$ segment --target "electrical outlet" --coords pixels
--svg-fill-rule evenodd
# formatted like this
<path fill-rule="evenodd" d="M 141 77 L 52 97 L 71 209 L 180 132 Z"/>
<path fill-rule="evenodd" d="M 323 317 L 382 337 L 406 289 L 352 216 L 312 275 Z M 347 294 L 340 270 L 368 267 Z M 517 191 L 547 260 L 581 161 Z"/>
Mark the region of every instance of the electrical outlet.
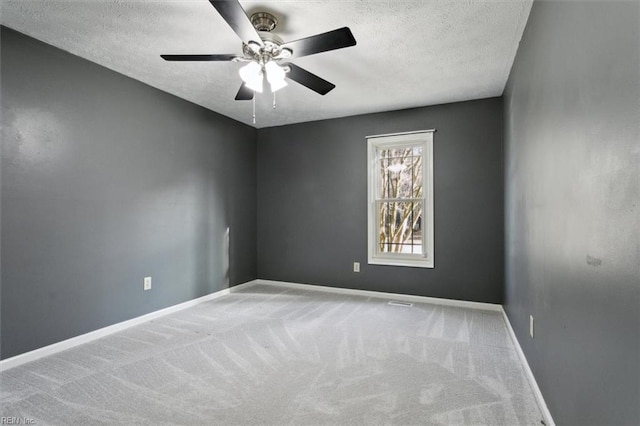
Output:
<path fill-rule="evenodd" d="M 145 277 L 143 280 L 143 288 L 146 292 L 146 290 L 150 290 L 152 287 L 152 277 Z"/>
<path fill-rule="evenodd" d="M 532 338 L 534 338 L 534 319 L 532 315 L 530 315 L 530 324 L 529 330 L 531 339 Z"/>
<path fill-rule="evenodd" d="M 360 272 L 360 263 L 358 262 L 354 262 L 353 265 L 353 271 L 356 272 Z"/>

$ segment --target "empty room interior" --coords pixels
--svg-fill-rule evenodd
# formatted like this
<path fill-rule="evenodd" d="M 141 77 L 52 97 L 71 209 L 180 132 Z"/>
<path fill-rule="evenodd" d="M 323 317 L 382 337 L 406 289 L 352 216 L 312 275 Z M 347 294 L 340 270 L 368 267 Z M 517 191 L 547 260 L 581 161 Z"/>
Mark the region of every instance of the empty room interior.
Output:
<path fill-rule="evenodd" d="M 487 0 L 433 1 L 1 0 L 0 62 L 2 143 L 0 168 L 0 424 L 87 424 L 210 425 L 223 424 L 623 425 L 640 425 L 640 1 Z"/>

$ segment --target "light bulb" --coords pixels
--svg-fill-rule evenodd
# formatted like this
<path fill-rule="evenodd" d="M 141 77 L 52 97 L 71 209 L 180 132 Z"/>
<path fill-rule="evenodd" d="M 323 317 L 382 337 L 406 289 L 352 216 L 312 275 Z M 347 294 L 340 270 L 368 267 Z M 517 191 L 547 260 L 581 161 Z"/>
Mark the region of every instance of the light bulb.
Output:
<path fill-rule="evenodd" d="M 288 85 L 285 79 L 285 72 L 284 68 L 283 68 L 273 61 L 269 61 L 265 66 L 265 68 L 267 79 L 270 84 L 272 92 L 275 92 Z"/>
<path fill-rule="evenodd" d="M 239 73 L 241 78 L 244 82 L 247 87 L 257 92 L 262 93 L 263 89 L 263 75 L 261 67 L 258 63 L 252 61 L 247 64 L 239 69 Z"/>

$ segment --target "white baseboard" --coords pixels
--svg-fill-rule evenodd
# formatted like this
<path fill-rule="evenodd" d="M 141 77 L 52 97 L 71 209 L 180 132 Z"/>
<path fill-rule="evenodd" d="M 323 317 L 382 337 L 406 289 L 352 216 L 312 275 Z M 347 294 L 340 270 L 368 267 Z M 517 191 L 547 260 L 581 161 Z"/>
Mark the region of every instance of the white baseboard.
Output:
<path fill-rule="evenodd" d="M 506 313 L 502 307 L 501 308 L 502 314 L 514 346 L 524 368 L 527 376 L 531 385 L 536 399 L 544 417 L 545 422 L 547 426 L 555 426 L 553 419 L 544 399 L 535 379 L 535 378 L 517 338 Z"/>
<path fill-rule="evenodd" d="M 260 284 L 276 286 L 287 288 L 343 294 L 363 296 L 396 300 L 420 303 L 427 303 L 441 305 L 494 311 L 498 312 L 502 311 L 501 305 L 489 303 L 466 301 L 431 297 L 372 291 L 365 290 L 351 289 L 287 282 L 258 279 L 251 285 Z"/>
<path fill-rule="evenodd" d="M 226 295 L 243 288 L 256 284 L 256 280 L 225 289 L 194 299 L 115 324 L 37 349 L 2 360 L 0 360 L 0 371 L 7 370 L 41 358 L 55 354 L 60 352 L 95 340 L 166 315 L 182 310 L 207 301 L 213 300 Z"/>

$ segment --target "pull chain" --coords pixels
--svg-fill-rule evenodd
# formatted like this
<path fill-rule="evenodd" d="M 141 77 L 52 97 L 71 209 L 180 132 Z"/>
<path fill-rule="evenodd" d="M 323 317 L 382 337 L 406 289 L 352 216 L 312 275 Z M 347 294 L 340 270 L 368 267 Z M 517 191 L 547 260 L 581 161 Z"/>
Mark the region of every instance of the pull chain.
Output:
<path fill-rule="evenodd" d="M 255 107 L 256 93 L 254 92 L 253 100 L 252 104 L 253 103 L 253 123 L 255 126 L 256 122 L 256 116 Z"/>
<path fill-rule="evenodd" d="M 276 109 L 276 93 L 274 90 L 273 95 L 273 109 Z"/>

